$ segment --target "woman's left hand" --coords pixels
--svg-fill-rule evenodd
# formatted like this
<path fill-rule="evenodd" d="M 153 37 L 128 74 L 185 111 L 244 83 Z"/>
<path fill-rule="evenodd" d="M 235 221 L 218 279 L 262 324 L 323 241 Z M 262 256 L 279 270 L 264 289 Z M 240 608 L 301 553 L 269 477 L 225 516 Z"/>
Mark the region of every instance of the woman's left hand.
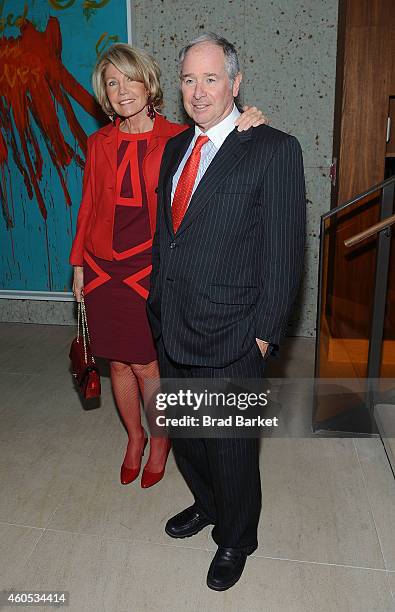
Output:
<path fill-rule="evenodd" d="M 243 111 L 236 121 L 235 121 L 238 131 L 244 131 L 252 127 L 256 127 L 263 124 L 269 124 L 268 118 L 259 110 L 254 106 L 251 107 L 247 106 L 243 106 Z"/>

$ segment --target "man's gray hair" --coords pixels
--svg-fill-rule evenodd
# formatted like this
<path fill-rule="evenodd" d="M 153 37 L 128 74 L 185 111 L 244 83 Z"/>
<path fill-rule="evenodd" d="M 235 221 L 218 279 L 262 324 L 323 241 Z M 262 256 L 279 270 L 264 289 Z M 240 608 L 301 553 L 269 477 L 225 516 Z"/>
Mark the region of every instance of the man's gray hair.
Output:
<path fill-rule="evenodd" d="M 222 48 L 225 58 L 225 68 L 232 86 L 237 75 L 240 71 L 239 61 L 238 59 L 237 52 L 233 44 L 226 39 L 214 33 L 207 33 L 196 38 L 187 43 L 187 45 L 182 48 L 179 54 L 179 71 L 181 77 L 182 64 L 186 54 L 192 47 L 198 44 L 206 42 L 210 42 Z"/>

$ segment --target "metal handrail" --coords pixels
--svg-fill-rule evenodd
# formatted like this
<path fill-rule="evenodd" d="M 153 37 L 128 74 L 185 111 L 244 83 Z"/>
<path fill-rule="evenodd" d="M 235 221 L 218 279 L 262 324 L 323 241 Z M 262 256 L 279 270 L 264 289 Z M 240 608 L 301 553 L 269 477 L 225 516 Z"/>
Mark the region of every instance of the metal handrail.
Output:
<path fill-rule="evenodd" d="M 381 192 L 380 215 L 380 223 L 384 221 L 384 229 L 379 232 L 378 237 L 377 256 L 374 295 L 374 303 L 372 321 L 372 328 L 369 343 L 368 368 L 368 378 L 378 378 L 380 369 L 381 347 L 378 338 L 381 338 L 384 327 L 385 305 L 385 295 L 388 278 L 390 241 L 391 233 L 385 230 L 394 211 L 393 206 L 395 187 L 395 175 L 375 185 L 341 205 L 320 216 L 320 244 L 318 278 L 318 286 L 316 338 L 320 338 L 321 330 L 321 317 L 323 301 L 322 288 L 323 284 L 324 250 L 323 246 L 326 233 L 326 221 L 366 197 L 379 191 Z M 319 367 L 319 344 L 317 340 L 315 350 L 315 372 Z"/>
<path fill-rule="evenodd" d="M 344 244 L 347 248 L 355 245 L 369 237 L 388 227 L 392 226 L 395 222 L 395 214 L 373 225 L 361 232 L 345 240 Z"/>
<path fill-rule="evenodd" d="M 329 218 L 337 214 L 352 205 L 379 190 L 381 190 L 393 183 L 395 183 L 395 176 L 393 176 L 383 181 L 372 187 L 366 191 L 356 196 L 345 203 L 334 208 L 329 211 L 321 216 L 321 220 L 324 221 Z"/>

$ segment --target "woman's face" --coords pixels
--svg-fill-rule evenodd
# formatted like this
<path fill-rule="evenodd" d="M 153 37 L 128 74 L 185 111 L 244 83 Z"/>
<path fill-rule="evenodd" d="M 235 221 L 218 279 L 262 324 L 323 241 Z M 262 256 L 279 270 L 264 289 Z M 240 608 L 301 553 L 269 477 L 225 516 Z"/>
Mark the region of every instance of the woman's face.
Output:
<path fill-rule="evenodd" d="M 132 80 L 117 69 L 113 64 L 109 63 L 106 68 L 104 75 L 106 91 L 110 104 L 116 113 L 121 117 L 127 118 L 138 114 L 144 112 L 147 105 L 148 95 L 144 83 Z"/>

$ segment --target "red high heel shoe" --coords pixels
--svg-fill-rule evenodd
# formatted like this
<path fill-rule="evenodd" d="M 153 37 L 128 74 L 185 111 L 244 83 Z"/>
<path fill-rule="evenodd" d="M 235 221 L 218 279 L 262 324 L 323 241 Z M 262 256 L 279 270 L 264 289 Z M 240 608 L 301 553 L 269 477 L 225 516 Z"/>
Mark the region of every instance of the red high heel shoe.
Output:
<path fill-rule="evenodd" d="M 144 432 L 144 441 L 143 446 L 140 457 L 140 461 L 138 467 L 134 468 L 129 468 L 123 463 L 121 467 L 120 476 L 120 480 L 123 485 L 127 485 L 136 479 L 140 472 L 141 467 L 141 463 L 145 448 L 148 442 L 148 438 L 146 432 Z"/>
<path fill-rule="evenodd" d="M 141 488 L 148 488 L 158 483 L 163 477 L 165 472 L 165 468 L 167 460 L 171 447 L 171 442 L 168 438 L 167 442 L 167 446 L 165 460 L 163 469 L 159 472 L 150 472 L 145 466 L 142 474 L 141 483 Z"/>

